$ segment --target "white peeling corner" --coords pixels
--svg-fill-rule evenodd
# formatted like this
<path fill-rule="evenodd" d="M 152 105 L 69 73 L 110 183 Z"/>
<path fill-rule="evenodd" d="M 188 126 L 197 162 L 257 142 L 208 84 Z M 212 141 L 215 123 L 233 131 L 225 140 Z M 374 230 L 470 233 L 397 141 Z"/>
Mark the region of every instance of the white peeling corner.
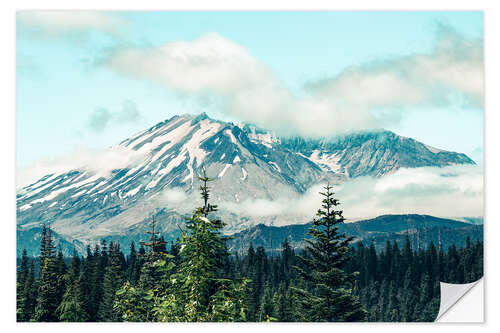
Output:
<path fill-rule="evenodd" d="M 436 322 L 475 322 L 477 323 L 484 322 L 484 279 L 482 278 L 476 282 L 465 284 L 452 284 L 440 282 L 441 297 L 440 298 L 440 308 L 439 313 L 436 319 Z"/>

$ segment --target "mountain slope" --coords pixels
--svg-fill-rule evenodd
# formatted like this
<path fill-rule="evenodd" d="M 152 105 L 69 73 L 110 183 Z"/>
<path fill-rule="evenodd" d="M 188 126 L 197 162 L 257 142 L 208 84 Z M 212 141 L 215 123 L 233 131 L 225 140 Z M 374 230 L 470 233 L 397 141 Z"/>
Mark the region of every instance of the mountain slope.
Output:
<path fill-rule="evenodd" d="M 249 125 L 228 123 L 211 119 L 205 113 L 198 116 L 185 115 L 173 117 L 122 142 L 112 149 L 118 154 L 130 157 L 130 162 L 124 167 L 112 170 L 109 174 L 81 169 L 51 174 L 24 188 L 17 194 L 17 225 L 20 233 L 45 223 L 50 224 L 57 233 L 69 241 L 74 239 L 87 243 L 106 237 L 133 239 L 141 236 L 148 227 L 149 214 L 158 209 L 159 229 L 164 233 L 176 234 L 185 214 L 191 211 L 199 201 L 197 191 L 197 176 L 203 166 L 217 180 L 213 185 L 213 202 L 237 204 L 246 199 L 261 199 L 274 200 L 286 193 L 290 198 L 304 193 L 311 185 L 323 182 L 340 183 L 348 179 L 366 175 L 381 176 L 403 167 L 436 166 L 475 163 L 465 155 L 437 150 L 414 140 L 386 131 L 352 134 L 329 140 L 316 140 L 296 138 L 279 138 L 268 132 Z M 284 220 L 279 216 L 257 219 L 221 210 L 220 215 L 228 224 L 226 232 L 236 232 L 260 223 L 275 224 L 287 224 L 303 222 Z"/>
<path fill-rule="evenodd" d="M 385 245 L 387 240 L 391 241 L 398 241 L 400 248 L 408 235 L 413 247 L 417 249 L 419 242 L 421 247 L 427 247 L 432 241 L 437 247 L 439 243 L 446 249 L 453 244 L 460 246 L 464 245 L 466 238 L 470 237 L 473 241 L 483 239 L 483 226 L 448 219 L 444 219 L 426 215 L 409 214 L 407 215 L 384 215 L 377 218 L 342 224 L 339 227 L 339 232 L 355 237 L 354 242 L 363 241 L 364 245 L 368 246 L 373 242 L 377 250 L 381 250 Z M 245 253 L 252 243 L 254 247 L 262 246 L 268 251 L 280 251 L 281 243 L 286 239 L 295 249 L 302 249 L 305 245 L 304 239 L 311 238 L 307 233 L 312 223 L 298 225 L 280 226 L 268 226 L 260 224 L 233 235 L 228 244 L 229 249 L 233 252 Z"/>
<path fill-rule="evenodd" d="M 474 241 L 483 239 L 483 226 L 470 223 L 465 223 L 450 219 L 444 219 L 426 215 L 410 214 L 406 215 L 385 215 L 372 219 L 342 224 L 339 230 L 355 238 L 354 242 L 361 241 L 368 247 L 372 242 L 376 249 L 380 250 L 384 248 L 387 240 L 391 241 L 397 241 L 401 248 L 408 234 L 413 247 L 417 248 L 419 242 L 425 249 L 432 241 L 436 245 L 441 244 L 445 250 L 452 244 L 463 246 L 467 237 Z M 254 247 L 263 246 L 267 252 L 279 252 L 282 242 L 286 239 L 294 249 L 302 249 L 305 245 L 304 239 L 311 238 L 307 233 L 312 223 L 281 226 L 267 226 L 262 223 L 231 235 L 227 245 L 231 252 L 246 253 L 251 243 Z M 31 229 L 17 232 L 17 240 L 18 244 L 17 255 L 20 256 L 23 248 L 27 249 L 28 255 L 35 256 L 39 255 L 39 247 L 41 228 L 36 227 Z M 69 242 L 53 231 L 56 246 L 60 246 L 65 256 L 71 256 L 74 247 L 81 255 L 86 252 L 84 244 L 76 240 Z M 123 235 L 111 235 L 104 237 L 108 241 L 117 241 L 121 243 L 123 252 L 127 254 L 131 242 L 146 241 L 146 234 L 138 235 L 133 232 Z M 178 228 L 172 232 L 165 232 L 161 234 L 168 241 L 172 241 L 181 236 Z"/>

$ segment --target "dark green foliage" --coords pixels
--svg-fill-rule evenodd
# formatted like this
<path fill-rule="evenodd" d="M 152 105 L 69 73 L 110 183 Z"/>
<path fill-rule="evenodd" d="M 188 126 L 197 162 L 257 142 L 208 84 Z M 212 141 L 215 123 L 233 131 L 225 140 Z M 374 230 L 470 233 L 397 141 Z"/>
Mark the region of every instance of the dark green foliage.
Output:
<path fill-rule="evenodd" d="M 73 250 L 73 256 L 71 260 L 67 275 L 65 277 L 65 281 L 66 289 L 61 302 L 57 309 L 59 316 L 59 320 L 65 322 L 82 322 L 88 320 L 88 315 L 84 308 L 83 303 L 82 294 L 80 290 L 80 268 L 81 262 L 75 250 Z"/>
<path fill-rule="evenodd" d="M 283 322 L 289 322 L 294 321 L 294 315 L 293 311 L 294 305 L 293 298 L 292 289 L 286 290 L 285 283 L 290 280 L 285 280 L 285 282 L 281 282 L 279 286 L 278 290 L 274 295 L 273 303 L 274 313 L 273 317 L 278 321 Z M 282 260 L 285 264 L 288 258 L 286 257 L 285 253 L 283 253 L 284 256 Z"/>
<path fill-rule="evenodd" d="M 162 299 L 156 310 L 160 321 L 233 321 L 244 320 L 244 309 L 242 300 L 246 282 L 239 283 L 221 276 L 228 255 L 225 244 L 225 237 L 220 233 L 225 224 L 221 220 L 211 217 L 217 210 L 217 206 L 209 203 L 209 188 L 206 184 L 211 180 L 203 171 L 203 176 L 198 178 L 202 183 L 200 190 L 203 201 L 203 206 L 196 209 L 193 215 L 186 222 L 185 229 L 179 242 L 181 246 L 179 254 L 181 258 L 178 269 L 170 278 L 171 287 L 161 297 Z"/>
<path fill-rule="evenodd" d="M 140 269 L 141 271 L 143 261 L 142 258 L 143 257 L 139 258 L 135 248 L 135 244 L 133 241 L 130 246 L 130 253 L 127 259 L 126 265 L 127 267 L 126 274 L 126 278 L 132 285 L 136 285 L 139 279 L 140 273 Z"/>
<path fill-rule="evenodd" d="M 270 321 L 274 312 L 274 305 L 272 301 L 271 293 L 270 289 L 268 285 L 266 285 L 264 289 L 262 299 L 260 303 L 260 306 L 258 314 L 258 321 Z"/>
<path fill-rule="evenodd" d="M 63 277 L 60 273 L 62 269 L 62 265 L 59 258 L 56 257 L 51 230 L 44 226 L 43 228 L 41 240 L 40 276 L 39 277 L 36 304 L 33 320 L 36 321 L 42 321 L 53 322 L 59 320 L 56 310 L 61 300 L 61 289 L 64 290 Z"/>
<path fill-rule="evenodd" d="M 110 243 L 109 250 L 108 260 L 104 275 L 103 286 L 103 297 L 99 307 L 98 317 L 100 321 L 120 321 L 120 317 L 118 313 L 114 311 L 115 295 L 118 290 L 122 287 L 125 280 L 121 257 L 120 246 L 116 243 Z"/>
<path fill-rule="evenodd" d="M 351 259 L 351 253 L 349 245 L 353 238 L 339 233 L 338 225 L 344 222 L 341 210 L 335 210 L 339 203 L 331 191 L 331 187 L 327 185 L 323 194 L 322 207 L 316 214 L 318 218 L 313 220 L 313 225 L 309 231 L 313 240 L 306 240 L 307 245 L 304 256 L 299 256 L 299 264 L 296 268 L 301 277 L 309 284 L 314 286 L 314 290 L 295 289 L 299 296 L 299 304 L 302 308 L 303 321 L 361 321 L 365 320 L 366 312 L 359 301 L 358 296 L 354 295 L 352 290 L 357 272 L 348 273 L 344 270 L 346 265 Z"/>
<path fill-rule="evenodd" d="M 74 253 L 67 267 L 61 252 L 55 249 L 51 230 L 43 226 L 40 244 L 40 259 L 31 259 L 24 253 L 19 260 L 16 283 L 18 321 L 135 321 L 139 322 L 158 321 L 339 321 L 356 320 L 379 321 L 434 321 L 439 308 L 439 280 L 454 283 L 467 283 L 479 279 L 483 273 L 483 242 L 467 240 L 461 246 L 452 245 L 446 248 L 439 242 L 419 246 L 418 233 L 401 235 L 403 241 L 386 241 L 383 247 L 375 247 L 373 243 L 350 244 L 352 239 L 339 232 L 337 228 L 343 221 L 342 212 L 335 208 L 338 203 L 327 187 L 323 207 L 313 225 L 308 249 L 299 252 L 290 245 L 288 236 L 282 238 L 281 251 L 251 244 L 245 255 L 227 253 L 226 239 L 220 232 L 224 223 L 213 216 L 217 208 L 209 203 L 208 177 L 203 176 L 201 189 L 204 206 L 197 209 L 185 225 L 183 237 L 168 247 L 157 230 L 151 230 L 148 242 L 143 242 L 138 250 L 130 243 L 130 254 L 126 259 L 117 243 L 102 242 L 88 247 L 86 256 L 80 257 Z"/>
<path fill-rule="evenodd" d="M 29 260 L 26 253 L 24 249 L 20 266 L 17 273 L 16 289 L 17 293 L 17 308 L 16 315 L 17 321 L 29 321 L 33 316 L 36 303 L 36 290 L 37 288 L 34 274 L 34 260 Z"/>
<path fill-rule="evenodd" d="M 90 283 L 85 286 L 89 291 L 87 305 L 87 309 L 89 317 L 89 321 L 98 321 L 98 311 L 103 295 L 103 291 L 104 273 L 107 262 L 107 254 L 104 250 L 107 248 L 105 242 L 102 242 L 103 247 L 103 251 L 101 251 L 101 247 L 97 244 L 95 244 L 93 253 L 88 262 L 89 278 Z"/>
<path fill-rule="evenodd" d="M 353 258 L 346 269 L 348 273 L 360 271 L 352 292 L 357 295 L 368 314 L 366 319 L 370 321 L 433 321 L 439 309 L 439 275 L 458 276 L 457 270 L 469 270 L 475 279 L 482 275 L 482 243 L 476 241 L 469 249 L 452 247 L 451 252 L 439 248 L 437 257 L 443 264 L 439 270 L 430 270 L 425 258 L 433 257 L 434 251 L 431 247 L 415 252 L 410 246 L 397 256 L 399 244 L 393 243 L 383 251 L 370 255 L 371 249 L 361 243 L 355 244 L 351 250 Z M 239 296 L 244 302 L 245 316 L 233 319 L 247 321 L 303 321 L 303 307 L 298 307 L 301 298 L 292 290 L 299 289 L 314 291 L 314 286 L 306 283 L 293 268 L 285 279 L 281 268 L 286 266 L 286 261 L 298 262 L 297 255 L 292 251 L 286 255 L 286 244 L 283 244 L 282 252 L 274 256 L 270 256 L 259 250 L 260 259 L 256 260 L 257 252 L 250 248 L 247 255 L 241 257 L 234 255 L 227 258 L 226 266 L 235 280 L 248 275 L 247 272 L 261 272 L 260 292 L 256 293 L 250 286 L 253 282 L 247 285 L 244 293 Z M 153 289 L 142 288 L 139 283 L 133 287 L 129 282 L 117 292 L 113 310 L 122 316 L 113 320 L 140 321 L 155 321 L 159 320 L 154 310 L 155 305 L 152 290 L 167 289 L 171 287 L 169 279 L 176 270 L 173 263 L 181 260 L 179 253 L 172 249 L 154 262 L 146 262 L 140 276 L 146 276 L 151 269 L 148 265 L 155 265 L 157 270 L 163 278 L 156 282 Z M 89 268 L 94 260 L 92 251 L 89 256 L 81 259 L 73 257 L 66 274 L 66 291 L 56 312 L 59 321 L 90 321 L 85 305 L 88 299 L 88 281 L 92 280 Z M 41 278 L 35 279 L 33 266 L 34 260 L 29 260 L 29 266 L 22 300 L 18 300 L 18 321 L 36 320 L 34 316 L 35 301 L 38 290 L 36 286 Z M 467 251 L 471 251 L 472 257 L 466 266 L 453 266 L 457 255 L 460 259 Z M 379 267 L 388 263 L 386 250 L 392 251 L 392 270 L 387 272 L 381 271 Z M 222 298 L 231 296 L 226 288 L 216 296 Z M 126 264 L 120 267 L 124 276 L 129 269 Z M 251 307 L 257 309 L 253 319 L 249 316 Z M 221 308 L 221 316 L 228 316 L 227 308 Z M 375 265 L 368 265 L 368 258 L 375 261 Z M 363 274 L 371 277 L 367 282 L 362 278 Z M 108 264 L 114 261 L 110 254 Z M 370 269 L 375 269 L 379 274 L 374 274 Z M 411 265 L 403 264 L 411 261 Z M 113 271 L 105 267 L 106 271 Z M 239 311 L 234 309 L 231 313 Z"/>

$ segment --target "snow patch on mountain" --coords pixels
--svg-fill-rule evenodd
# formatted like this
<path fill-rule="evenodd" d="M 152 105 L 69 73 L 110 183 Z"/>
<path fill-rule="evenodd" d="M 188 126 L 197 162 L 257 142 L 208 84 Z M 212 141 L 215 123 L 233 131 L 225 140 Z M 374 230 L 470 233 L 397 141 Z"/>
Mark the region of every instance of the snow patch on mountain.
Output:
<path fill-rule="evenodd" d="M 26 205 L 22 205 L 19 209 L 21 211 L 27 210 L 28 209 L 32 207 L 30 204 L 24 204 Z"/>
<path fill-rule="evenodd" d="M 92 185 L 90 183 L 101 177 L 97 175 L 93 175 L 95 176 L 90 177 L 87 179 L 71 185 L 52 191 L 51 193 L 44 197 L 43 198 L 32 201 L 32 203 L 41 203 L 45 201 L 51 200 L 55 198 L 59 195 L 69 190 L 74 188 L 78 188 L 84 186 L 88 186 Z"/>
<path fill-rule="evenodd" d="M 140 185 L 135 188 L 127 192 L 124 197 L 128 197 L 136 195 L 139 191 L 143 185 Z"/>
<path fill-rule="evenodd" d="M 340 184 L 351 178 L 363 176 L 379 177 L 403 168 L 474 163 L 464 155 L 451 152 L 434 153 L 417 141 L 400 137 L 392 132 L 368 133 L 355 134 L 333 140 L 318 140 L 298 138 L 278 138 L 271 133 L 248 125 L 236 125 L 211 119 L 206 116 L 183 115 L 173 117 L 123 141 L 103 154 L 86 154 L 85 161 L 92 161 L 91 166 L 54 170 L 17 192 L 17 216 L 18 228 L 31 228 L 42 223 L 50 224 L 62 236 L 88 243 L 105 237 L 142 234 L 148 226 L 145 222 L 149 214 L 160 208 L 158 224 L 164 234 L 178 231 L 177 224 L 183 221 L 183 214 L 192 210 L 199 201 L 197 176 L 204 166 L 209 176 L 217 175 L 218 179 L 212 184 L 213 202 L 221 207 L 220 218 L 228 223 L 224 232 L 234 232 L 258 223 L 275 224 L 298 223 L 302 222 L 273 215 L 277 211 L 274 204 L 260 208 L 270 213 L 258 219 L 245 214 L 240 205 L 253 200 L 259 204 L 264 200 L 275 202 L 285 196 L 295 198 L 308 191 L 314 184 L 323 183 Z M 224 203 L 241 203 L 231 211 Z"/>
<path fill-rule="evenodd" d="M 230 139 L 233 144 L 237 145 L 238 143 L 238 142 L 231 131 L 232 130 L 225 130 L 224 132 Z"/>
<path fill-rule="evenodd" d="M 278 172 L 281 172 L 281 170 L 277 163 L 272 161 L 267 162 L 272 165 Z"/>
<path fill-rule="evenodd" d="M 207 119 L 200 121 L 200 129 L 193 134 L 191 138 L 188 142 L 184 144 L 183 148 L 187 151 L 189 156 L 189 160 L 187 166 L 189 171 L 189 175 L 184 179 L 186 180 L 190 178 L 192 182 L 194 173 L 193 168 L 193 164 L 196 159 L 197 166 L 201 165 L 204 159 L 207 154 L 207 152 L 200 148 L 201 144 L 207 139 L 213 136 L 219 129 L 221 125 L 216 122 L 211 122 Z"/>
<path fill-rule="evenodd" d="M 233 165 L 231 164 L 225 164 L 225 166 L 222 171 L 218 174 L 218 178 L 222 178 L 227 170 Z"/>
<path fill-rule="evenodd" d="M 328 171 L 337 172 L 341 169 L 341 165 L 339 163 L 340 157 L 336 154 L 332 154 L 324 153 L 319 150 L 314 150 L 312 154 L 308 157 L 309 159 L 310 160 L 318 165 L 323 169 Z"/>

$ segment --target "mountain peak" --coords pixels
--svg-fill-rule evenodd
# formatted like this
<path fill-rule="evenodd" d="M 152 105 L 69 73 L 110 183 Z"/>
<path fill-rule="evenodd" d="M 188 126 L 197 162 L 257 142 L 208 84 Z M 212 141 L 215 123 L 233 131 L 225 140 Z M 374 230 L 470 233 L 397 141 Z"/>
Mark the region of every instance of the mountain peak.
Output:
<path fill-rule="evenodd" d="M 190 120 L 194 122 L 192 123 L 196 123 L 200 121 L 208 119 L 212 121 L 219 121 L 212 118 L 210 118 L 206 112 L 202 112 L 198 114 L 186 113 L 179 115 L 174 116 L 173 118 L 177 118 L 186 120 Z"/>
<path fill-rule="evenodd" d="M 207 112 L 203 112 L 201 113 L 194 118 L 193 120 L 197 121 L 206 120 L 204 119 L 209 119 L 213 120 L 205 113 Z"/>
<path fill-rule="evenodd" d="M 328 182 L 338 184 L 350 179 L 362 176 L 380 177 L 402 168 L 474 163 L 463 154 L 439 151 L 415 140 L 402 137 L 388 131 L 353 133 L 333 140 L 277 137 L 269 131 L 212 119 L 205 112 L 197 115 L 187 114 L 172 117 L 123 141 L 116 151 L 120 156 L 125 155 L 124 164 L 108 175 L 80 169 L 53 173 L 24 188 L 17 198 L 17 219 L 19 228 L 30 229 L 42 223 L 50 224 L 61 236 L 82 241 L 93 241 L 103 237 L 132 233 L 139 235 L 145 231 L 144 215 L 158 208 L 166 208 L 158 220 L 163 232 L 177 231 L 176 223 L 182 220 L 183 209 L 191 210 L 194 202 L 189 196 L 197 189 L 196 177 L 204 167 L 208 174 L 218 179 L 213 186 L 213 201 L 221 206 L 233 205 L 233 210 L 220 211 L 221 217 L 228 222 L 227 231 L 238 231 L 257 223 L 299 223 L 295 221 L 280 221 L 280 216 L 256 218 L 239 213 L 239 203 L 258 198 L 275 201 L 285 193 L 302 194 L 315 184 Z M 96 158 L 96 165 L 104 165 L 106 161 Z"/>

